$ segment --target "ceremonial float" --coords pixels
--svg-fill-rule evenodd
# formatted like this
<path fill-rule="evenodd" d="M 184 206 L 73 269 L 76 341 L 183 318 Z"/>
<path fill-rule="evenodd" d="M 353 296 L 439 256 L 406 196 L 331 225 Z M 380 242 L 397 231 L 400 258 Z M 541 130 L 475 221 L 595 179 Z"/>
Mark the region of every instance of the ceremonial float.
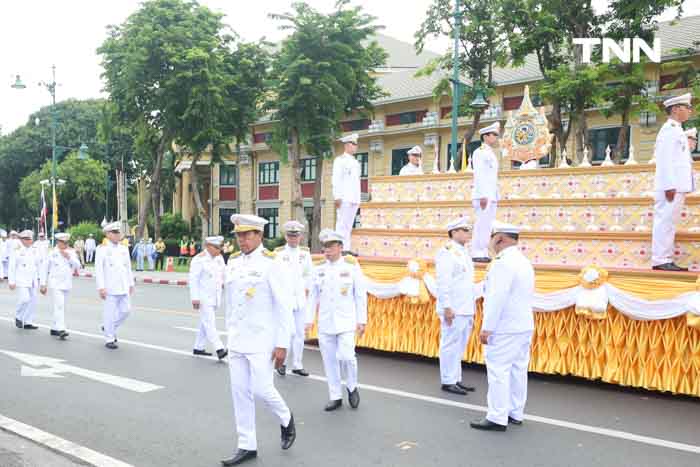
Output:
<path fill-rule="evenodd" d="M 560 168 L 504 171 L 499 174 L 500 200 L 496 219 L 521 226 L 520 248 L 536 268 L 535 330 L 529 371 L 548 374 L 570 375 L 622 385 L 700 397 L 700 221 L 700 196 L 690 195 L 681 217 L 676 238 L 676 261 L 691 268 L 689 273 L 656 273 L 650 268 L 654 164 L 637 164 L 632 150 L 626 165 L 614 165 L 608 156 L 602 166 L 591 166 L 585 158 L 572 168 L 565 162 Z M 369 282 L 369 324 L 359 346 L 386 351 L 438 357 L 440 326 L 435 310 L 434 254 L 448 240 L 444 227 L 449 220 L 462 215 L 474 218 L 470 197 L 473 180 L 471 172 L 370 178 L 371 200 L 361 205 L 361 227 L 353 230 L 353 246 L 361 253 L 360 264 Z M 526 90 L 522 106 L 506 122 L 502 147 L 506 157 L 523 162 L 546 153 L 550 137 L 541 130 L 545 118 L 532 107 Z M 477 263 L 475 276 L 478 301 L 474 329 L 463 360 L 483 364 L 483 347 L 476 341 L 481 321 L 482 282 L 487 269 Z"/>

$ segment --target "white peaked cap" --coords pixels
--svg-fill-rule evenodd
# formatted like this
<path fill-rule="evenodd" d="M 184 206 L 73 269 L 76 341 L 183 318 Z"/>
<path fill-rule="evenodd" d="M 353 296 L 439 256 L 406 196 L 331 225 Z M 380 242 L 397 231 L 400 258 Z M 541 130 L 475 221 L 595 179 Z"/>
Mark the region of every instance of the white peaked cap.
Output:
<path fill-rule="evenodd" d="M 349 143 L 358 144 L 359 136 L 356 132 L 351 134 L 343 137 L 339 139 L 340 142 L 345 143 Z"/>
<path fill-rule="evenodd" d="M 323 229 L 319 234 L 319 239 L 321 243 L 325 243 L 335 241 L 343 243 L 343 236 L 337 232 L 331 229 Z"/>
<path fill-rule="evenodd" d="M 493 133 L 500 134 L 500 122 L 496 122 L 491 125 L 490 125 L 479 130 L 479 135 L 483 135 L 489 133 Z"/>
<path fill-rule="evenodd" d="M 690 106 L 691 105 L 692 97 L 691 93 L 687 93 L 682 95 L 669 98 L 663 102 L 664 107 L 669 107 L 675 105 L 682 104 Z"/>

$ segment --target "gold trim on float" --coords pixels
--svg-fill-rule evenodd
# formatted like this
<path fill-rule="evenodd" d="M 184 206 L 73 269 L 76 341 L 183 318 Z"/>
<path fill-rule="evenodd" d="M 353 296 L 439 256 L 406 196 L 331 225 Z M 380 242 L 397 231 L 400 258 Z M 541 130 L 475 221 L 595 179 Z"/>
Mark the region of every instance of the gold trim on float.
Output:
<path fill-rule="evenodd" d="M 644 233 L 632 232 L 567 232 L 533 231 L 522 231 L 519 237 L 530 239 L 586 240 L 637 240 L 635 241 L 651 240 L 651 232 Z M 442 237 L 447 239 L 447 232 L 443 230 L 415 229 L 411 230 L 405 229 L 367 229 L 359 228 L 353 230 L 353 235 L 362 235 L 384 237 L 400 237 L 404 236 L 413 237 Z M 685 241 L 700 241 L 700 233 L 694 233 L 678 231 L 676 234 L 676 240 Z"/>
<path fill-rule="evenodd" d="M 523 206 L 615 206 L 619 205 L 626 206 L 638 206 L 650 205 L 654 202 L 653 198 L 639 197 L 617 197 L 595 198 L 537 198 L 529 197 L 521 199 L 507 199 L 498 201 L 498 206 L 502 207 Z M 377 202 L 364 202 L 361 206 L 362 209 L 387 208 L 408 209 L 417 208 L 448 208 L 471 207 L 473 201 L 469 200 L 461 201 L 449 200 L 451 201 L 420 201 L 400 202 L 402 201 L 390 202 L 385 201 Z M 700 205 L 700 196 L 691 196 L 686 198 L 685 205 Z"/>

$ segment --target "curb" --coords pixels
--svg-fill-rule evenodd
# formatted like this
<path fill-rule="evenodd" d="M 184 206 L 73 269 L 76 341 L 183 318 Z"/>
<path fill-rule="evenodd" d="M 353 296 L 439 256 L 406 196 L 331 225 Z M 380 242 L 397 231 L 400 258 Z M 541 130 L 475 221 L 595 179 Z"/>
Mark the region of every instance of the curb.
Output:
<path fill-rule="evenodd" d="M 135 280 L 136 283 L 151 284 L 163 285 L 180 286 L 188 286 L 188 280 L 182 279 L 178 280 L 158 279 L 147 277 L 136 277 Z M 88 278 L 92 278 L 95 276 L 90 272 L 80 272 L 73 277 Z"/>

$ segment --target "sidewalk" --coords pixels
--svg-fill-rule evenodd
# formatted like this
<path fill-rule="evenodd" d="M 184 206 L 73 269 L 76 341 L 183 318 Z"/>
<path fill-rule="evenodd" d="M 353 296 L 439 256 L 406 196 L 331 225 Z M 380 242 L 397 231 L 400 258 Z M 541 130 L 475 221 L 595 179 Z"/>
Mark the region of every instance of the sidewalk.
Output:
<path fill-rule="evenodd" d="M 188 274 L 186 273 L 154 271 L 133 271 L 136 283 L 157 284 L 165 285 L 188 286 Z M 80 277 L 90 278 L 94 277 L 94 269 L 92 265 L 88 265 L 78 273 Z"/>
<path fill-rule="evenodd" d="M 47 448 L 28 440 L 0 429 L 0 466 L 5 467 L 71 467 L 84 466 L 87 464 L 75 462 Z"/>

